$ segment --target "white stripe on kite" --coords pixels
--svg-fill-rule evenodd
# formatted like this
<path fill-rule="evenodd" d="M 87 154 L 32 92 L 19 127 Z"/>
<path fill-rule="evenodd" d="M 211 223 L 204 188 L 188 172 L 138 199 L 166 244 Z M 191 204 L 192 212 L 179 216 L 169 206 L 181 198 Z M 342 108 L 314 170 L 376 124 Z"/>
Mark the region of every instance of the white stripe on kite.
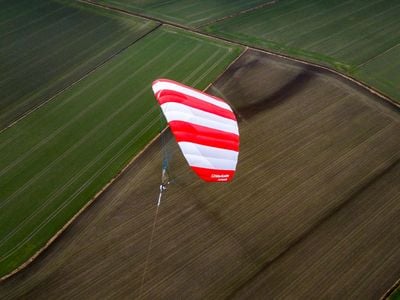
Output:
<path fill-rule="evenodd" d="M 152 87 L 155 94 L 160 91 L 163 90 L 171 90 L 179 92 L 204 101 L 220 107 L 226 109 L 230 111 L 232 111 L 232 110 L 229 105 L 221 100 L 221 101 L 215 99 L 201 92 L 167 81 L 163 81 L 159 80 L 159 81 L 155 82 Z"/>
<path fill-rule="evenodd" d="M 221 170 L 235 170 L 237 162 L 238 156 L 238 152 L 236 151 L 229 150 L 211 147 L 188 142 L 178 142 L 179 145 L 184 155 L 190 166 L 210 169 Z"/>
<path fill-rule="evenodd" d="M 236 121 L 229 119 L 201 110 L 179 103 L 173 102 L 169 102 L 161 105 L 162 110 L 168 122 L 175 121 L 182 121 L 215 129 L 221 130 L 227 132 L 233 133 L 239 135 L 238 126 Z"/>

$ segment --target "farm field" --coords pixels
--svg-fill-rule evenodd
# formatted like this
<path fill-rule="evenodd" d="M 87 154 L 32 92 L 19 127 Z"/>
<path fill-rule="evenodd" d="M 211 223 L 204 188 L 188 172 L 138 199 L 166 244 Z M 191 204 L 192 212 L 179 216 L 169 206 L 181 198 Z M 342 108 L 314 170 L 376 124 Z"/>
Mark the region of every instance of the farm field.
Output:
<path fill-rule="evenodd" d="M 207 32 L 227 38 L 314 62 L 320 63 L 355 77 L 376 88 L 389 97 L 399 102 L 400 98 L 400 62 L 399 58 L 400 32 L 400 24 L 397 19 L 400 12 L 400 2 L 392 0 L 350 1 L 346 0 L 336 1 L 291 0 L 287 1 L 279 1 L 273 4 L 202 28 Z"/>
<path fill-rule="evenodd" d="M 388 298 L 390 300 L 396 300 L 400 299 L 400 289 L 398 289 L 392 293 Z"/>
<path fill-rule="evenodd" d="M 12 126 L 0 133 L 0 207 L 2 214 L 0 220 L 0 276 L 4 275 L 23 263 L 37 251 L 132 159 L 165 125 L 160 120 L 160 113 L 151 89 L 151 82 L 156 78 L 165 77 L 177 80 L 202 89 L 217 77 L 241 52 L 241 48 L 168 27 L 163 27 L 152 32 L 108 62 L 94 72 Z"/>
<path fill-rule="evenodd" d="M 94 0 L 89 2 L 105 4 L 109 6 L 136 13 L 140 13 L 144 15 L 156 18 L 178 24 L 182 24 L 193 27 L 197 27 L 230 15 L 238 13 L 244 10 L 250 9 L 256 6 L 263 5 L 267 2 L 264 0 L 252 0 L 244 1 L 240 0 L 224 1 L 202 0 L 204 1 L 188 0 L 184 2 L 177 0 L 164 0 L 160 1 L 148 0 Z"/>
<path fill-rule="evenodd" d="M 400 173 L 400 115 L 398 110 L 344 80 L 329 73 L 248 49 L 208 91 L 229 100 L 240 118 L 241 150 L 237 174 L 232 184 L 206 184 L 197 179 L 183 160 L 174 140 L 169 139 L 166 147 L 169 153 L 172 181 L 161 203 L 152 247 L 149 254 L 147 273 L 143 275 L 156 206 L 161 172 L 161 141 L 155 142 L 93 203 L 45 253 L 28 268 L 4 282 L 0 289 L 0 297 L 9 299 L 26 298 L 43 299 L 70 298 L 143 298 L 150 299 L 271 298 L 321 299 L 380 298 L 400 276 L 400 248 L 398 213 L 400 209 L 400 187 L 397 183 Z"/>
<path fill-rule="evenodd" d="M 400 75 L 398 62 L 400 61 L 400 43 L 386 52 L 371 60 L 358 69 L 355 75 L 363 81 L 376 88 L 382 91 L 387 91 L 388 95 L 399 95 L 400 91 Z M 399 99 L 400 97 L 395 96 L 395 99 Z"/>
<path fill-rule="evenodd" d="M 30 110 L 44 102 L 103 63 L 111 57 L 130 45 L 142 36 L 157 26 L 156 22 L 134 17 L 128 17 L 84 4 L 72 3 L 68 1 L 53 1 L 47 0 L 19 1 L 5 0 L 1 2 L 0 21 L 0 34 L 1 38 L 0 55 L 0 129 L 4 128 Z"/>
<path fill-rule="evenodd" d="M 393 0 L 375 0 L 365 1 L 357 0 L 325 1 L 299 0 L 271 1 L 233 1 L 229 2 L 201 1 L 186 1 L 184 5 L 179 1 L 94 0 L 89 2 L 98 3 L 115 8 L 173 23 L 204 31 L 210 34 L 273 51 L 327 66 L 353 77 L 376 89 L 395 101 L 400 102 L 400 62 L 399 58 L 400 36 L 400 25 L 397 21 L 400 10 L 400 2 Z"/>

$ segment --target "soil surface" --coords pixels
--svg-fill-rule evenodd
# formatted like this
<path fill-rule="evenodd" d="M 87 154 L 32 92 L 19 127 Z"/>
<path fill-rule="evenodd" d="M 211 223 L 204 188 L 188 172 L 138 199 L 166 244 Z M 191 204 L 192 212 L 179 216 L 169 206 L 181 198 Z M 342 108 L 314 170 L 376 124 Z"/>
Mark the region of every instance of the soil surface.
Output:
<path fill-rule="evenodd" d="M 400 278 L 400 224 L 398 217 L 400 210 L 400 111 L 334 74 L 248 49 L 208 91 L 224 98 L 232 104 L 240 121 L 241 144 L 238 168 L 234 181 L 229 184 L 209 184 L 201 182 L 188 167 L 169 132 L 151 146 L 40 257 L 27 268 L 0 285 L 0 298 L 59 299 L 115 298 L 174 299 L 291 299 L 378 299 Z M 160 182 L 162 144 L 166 150 L 172 182 L 162 199 L 150 252 L 148 252 Z M 143 279 L 147 253 L 147 270 Z"/>

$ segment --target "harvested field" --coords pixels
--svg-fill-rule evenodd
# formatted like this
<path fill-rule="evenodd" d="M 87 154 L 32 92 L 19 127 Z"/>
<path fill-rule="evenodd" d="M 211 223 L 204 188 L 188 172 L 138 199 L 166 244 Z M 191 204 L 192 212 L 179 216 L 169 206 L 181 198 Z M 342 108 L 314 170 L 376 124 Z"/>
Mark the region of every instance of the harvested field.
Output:
<path fill-rule="evenodd" d="M 13 126 L 0 133 L 0 207 L 2 214 L 0 220 L 0 278 L 23 263 L 45 245 L 48 240 L 125 166 L 160 130 L 159 110 L 151 90 L 151 82 L 160 77 L 168 77 L 203 89 L 219 75 L 243 51 L 240 47 L 223 43 L 197 35 L 168 27 L 164 27 L 152 32 L 82 80 L 21 120 Z"/>
<path fill-rule="evenodd" d="M 120 15 L 87 5 L 69 1 L 34 0 L 30 1 L 21 1 L 3 0 L 1 4 L 0 34 L 1 38 L 0 57 L 0 129 L 4 128 L 22 115 L 50 98 L 97 67 L 156 27 L 158 23 L 144 19 Z"/>
<path fill-rule="evenodd" d="M 209 91 L 227 98 L 233 104 L 240 118 L 241 151 L 236 179 L 230 184 L 207 184 L 199 181 L 186 165 L 174 141 L 170 139 L 167 145 L 170 153 L 170 168 L 173 180 L 162 202 L 142 292 L 146 299 L 267 298 L 324 299 L 377 298 L 384 294 L 400 276 L 400 248 L 398 215 L 400 210 L 400 117 L 399 112 L 376 98 L 332 75 L 253 51 L 247 51 L 216 83 Z M 161 170 L 160 143 L 154 143 L 113 185 L 30 267 L 3 283 L 0 288 L 0 297 L 9 299 L 22 298 L 46 299 L 67 298 L 136 298 L 140 295 L 142 277 L 154 216 Z"/>

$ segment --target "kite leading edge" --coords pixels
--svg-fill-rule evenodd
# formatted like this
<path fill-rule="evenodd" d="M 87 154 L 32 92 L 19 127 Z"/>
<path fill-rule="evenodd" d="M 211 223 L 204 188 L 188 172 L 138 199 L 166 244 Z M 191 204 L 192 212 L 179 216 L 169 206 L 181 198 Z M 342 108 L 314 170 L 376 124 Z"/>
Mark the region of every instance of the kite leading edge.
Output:
<path fill-rule="evenodd" d="M 166 79 L 158 79 L 152 83 L 152 88 L 158 102 L 176 140 L 186 160 L 195 173 L 203 180 L 209 182 L 227 182 L 232 180 L 236 169 L 239 151 L 239 133 L 237 120 L 231 108 L 227 103 L 220 99 L 174 81 Z"/>

